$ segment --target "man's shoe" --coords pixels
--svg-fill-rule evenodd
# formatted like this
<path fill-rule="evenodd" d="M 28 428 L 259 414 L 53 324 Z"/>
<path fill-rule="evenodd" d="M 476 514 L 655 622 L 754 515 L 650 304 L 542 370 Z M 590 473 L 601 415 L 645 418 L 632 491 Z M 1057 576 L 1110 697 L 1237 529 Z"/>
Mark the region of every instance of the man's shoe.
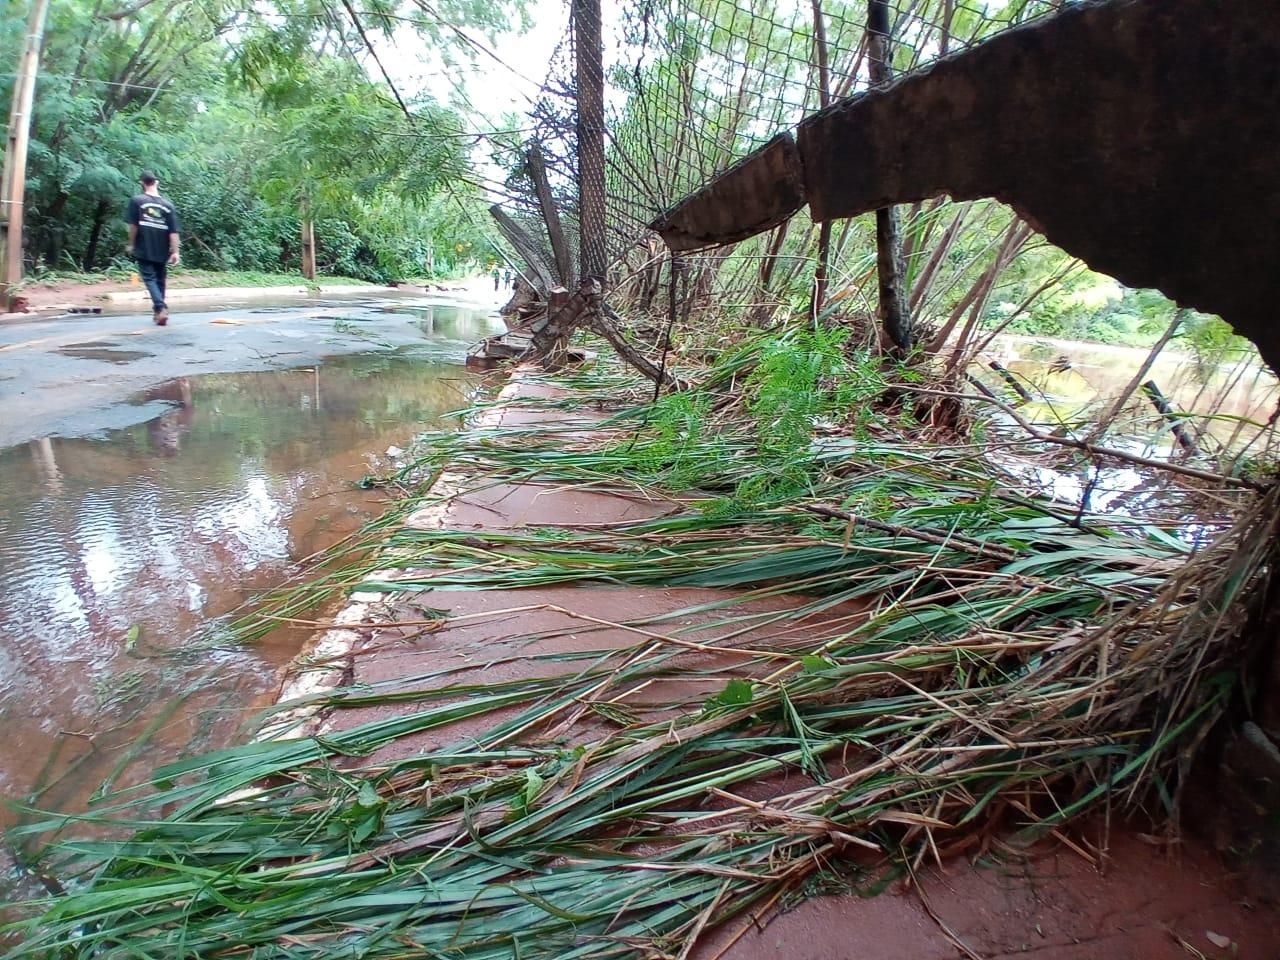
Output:
<path fill-rule="evenodd" d="M 154 312 L 154 320 L 157 325 L 164 326 L 167 324 L 168 316 L 168 312 L 166 308 L 160 308 Z"/>

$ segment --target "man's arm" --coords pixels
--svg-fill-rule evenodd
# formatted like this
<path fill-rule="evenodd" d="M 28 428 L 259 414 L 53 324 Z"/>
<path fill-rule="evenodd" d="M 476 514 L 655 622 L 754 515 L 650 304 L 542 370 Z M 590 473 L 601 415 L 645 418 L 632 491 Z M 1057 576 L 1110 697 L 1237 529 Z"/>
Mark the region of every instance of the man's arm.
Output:
<path fill-rule="evenodd" d="M 176 210 L 170 209 L 169 214 L 169 226 L 170 230 L 169 234 L 170 254 L 168 261 L 171 265 L 176 265 L 180 259 L 180 223 L 177 216 Z"/>
<path fill-rule="evenodd" d="M 128 241 L 128 251 L 131 255 L 136 248 L 138 225 L 138 213 L 136 199 L 131 199 L 127 207 L 125 219 L 127 227 Z"/>

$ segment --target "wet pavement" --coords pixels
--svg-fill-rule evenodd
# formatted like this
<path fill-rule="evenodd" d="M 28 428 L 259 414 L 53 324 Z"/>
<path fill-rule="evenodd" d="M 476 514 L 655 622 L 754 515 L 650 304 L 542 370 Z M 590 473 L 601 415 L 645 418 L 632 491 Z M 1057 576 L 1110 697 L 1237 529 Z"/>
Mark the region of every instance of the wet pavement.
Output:
<path fill-rule="evenodd" d="M 83 436 L 144 421 L 161 412 L 161 407 L 121 402 L 144 389 L 176 376 L 302 367 L 321 358 L 425 345 L 459 358 L 469 343 L 501 328 L 488 319 L 488 305 L 477 305 L 460 313 L 457 303 L 412 295 L 363 296 L 281 301 L 258 301 L 250 305 L 207 306 L 173 312 L 167 327 L 156 327 L 149 314 L 129 313 L 51 317 L 0 323 L 0 448 L 47 436 Z"/>
<path fill-rule="evenodd" d="M 454 412 L 472 403 L 481 382 L 461 366 L 467 345 L 494 329 L 489 312 L 440 304 L 365 301 L 186 315 L 167 328 L 136 329 L 139 317 L 96 317 L 0 356 L 0 374 L 20 379 L 28 399 L 61 389 L 93 396 L 93 407 L 13 414 L 13 379 L 0 384 L 0 431 L 23 440 L 0 450 L 0 725 L 0 798 L 33 799 L 46 809 L 78 810 L 105 779 L 120 785 L 163 759 L 229 741 L 258 704 L 274 696 L 282 666 L 296 653 L 307 631 L 283 629 L 249 648 L 210 640 L 217 619 L 296 572 L 302 559 L 338 541 L 384 510 L 386 493 L 355 488 L 355 480 L 396 466 L 418 433 L 458 422 Z M 120 360 L 139 342 L 151 356 Z M 0 827 L 14 823 L 17 813 L 0 809 Z M 9 344 L 20 343 L 12 327 L 0 331 Z M 245 320 L 242 325 L 213 323 L 219 316 Z M 286 355 L 278 349 L 281 338 L 298 348 Z M 252 370 L 201 372 L 239 364 Z M 208 363 L 191 362 L 217 345 Z M 22 325 L 28 336 L 43 324 Z"/>

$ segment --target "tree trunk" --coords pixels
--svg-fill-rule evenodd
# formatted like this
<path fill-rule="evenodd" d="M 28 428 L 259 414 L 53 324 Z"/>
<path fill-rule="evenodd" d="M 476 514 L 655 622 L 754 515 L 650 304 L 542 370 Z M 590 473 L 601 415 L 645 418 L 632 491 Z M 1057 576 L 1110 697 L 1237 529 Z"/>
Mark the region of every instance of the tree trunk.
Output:
<path fill-rule="evenodd" d="M 555 262 L 557 275 L 556 279 L 559 285 L 568 288 L 573 282 L 570 254 L 564 235 L 559 213 L 556 207 L 547 176 L 544 156 L 540 144 L 535 140 L 530 146 L 527 153 L 527 168 L 534 185 Z"/>
<path fill-rule="evenodd" d="M 657 294 L 661 288 L 662 267 L 663 263 L 662 248 L 650 236 L 641 247 L 641 253 L 646 258 L 641 268 L 641 287 L 639 299 L 639 308 L 646 313 L 650 311 Z"/>
<path fill-rule="evenodd" d="M 812 0 L 814 50 L 818 79 L 818 96 L 820 108 L 827 108 L 831 99 L 831 80 L 825 22 L 821 7 L 821 0 Z M 832 224 L 828 221 L 820 225 L 818 246 L 810 308 L 811 319 L 816 323 L 824 307 L 829 281 L 829 274 L 832 228 Z"/>
<path fill-rule="evenodd" d="M 314 227 L 309 199 L 304 197 L 300 206 L 301 232 L 301 272 L 305 279 L 314 280 L 317 272 Z"/>
<path fill-rule="evenodd" d="M 879 286 L 879 318 L 881 326 L 888 338 L 891 353 L 903 359 L 913 346 L 912 316 L 906 300 L 905 280 L 900 223 L 897 208 L 892 206 L 876 210 L 877 259 Z M 867 31 L 872 86 L 883 86 L 893 79 L 888 0 L 869 0 Z"/>
<path fill-rule="evenodd" d="M 43 41 L 44 27 L 49 4 L 47 0 L 33 0 L 26 31 L 26 42 L 17 66 L 0 188 L 0 310 L 8 311 L 10 298 L 23 276 L 23 237 L 26 167 L 35 87 Z"/>
<path fill-rule="evenodd" d="M 109 200 L 100 198 L 94 212 L 93 221 L 83 261 L 83 267 L 85 271 L 91 271 L 95 268 L 100 237 L 110 206 Z"/>
<path fill-rule="evenodd" d="M 37 244 L 34 237 L 32 245 L 36 250 L 42 245 L 45 262 L 50 266 L 56 268 L 61 261 L 63 251 L 65 247 L 66 223 L 64 215 L 70 196 L 65 190 L 60 190 L 53 201 L 44 212 L 42 218 L 46 226 L 41 244 Z"/>

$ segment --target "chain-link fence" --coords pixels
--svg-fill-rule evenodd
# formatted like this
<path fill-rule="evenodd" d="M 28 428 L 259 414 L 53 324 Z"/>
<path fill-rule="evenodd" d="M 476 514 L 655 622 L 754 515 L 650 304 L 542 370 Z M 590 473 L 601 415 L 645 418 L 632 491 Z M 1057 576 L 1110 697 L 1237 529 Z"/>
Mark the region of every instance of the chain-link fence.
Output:
<path fill-rule="evenodd" d="M 606 7 L 597 22 L 594 3 L 571 2 L 566 36 L 552 60 L 542 95 L 531 116 L 576 265 L 583 257 L 578 247 L 580 198 L 604 203 L 603 223 L 585 233 L 599 249 L 586 255 L 615 267 L 614 280 L 632 275 L 658 253 L 645 228 L 655 217 L 827 102 L 859 93 L 872 84 L 867 2 L 740 0 L 634 0 Z M 900 76 L 1012 26 L 1054 12 L 1062 0 L 1017 0 L 985 3 L 980 0 L 888 0 L 891 72 Z M 510 211 L 539 242 L 545 263 L 554 261 L 533 182 L 523 168 L 507 184 Z M 600 102 L 605 128 L 604 162 L 579 170 L 580 106 Z M 604 69 L 582 72 L 580 55 L 599 37 Z"/>

